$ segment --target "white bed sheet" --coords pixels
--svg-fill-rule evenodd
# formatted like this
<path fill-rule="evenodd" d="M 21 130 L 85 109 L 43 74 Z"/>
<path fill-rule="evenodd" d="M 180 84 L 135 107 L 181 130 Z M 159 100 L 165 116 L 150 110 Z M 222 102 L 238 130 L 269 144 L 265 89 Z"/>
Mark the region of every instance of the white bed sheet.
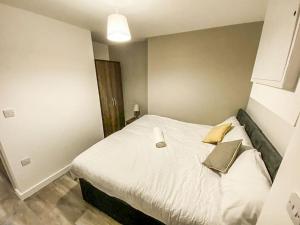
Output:
<path fill-rule="evenodd" d="M 95 187 L 111 196 L 121 199 L 137 209 L 157 219 L 166 224 L 175 224 L 220 225 L 220 204 L 221 200 L 220 179 L 218 174 L 203 166 L 202 163 L 215 146 L 202 143 L 203 139 L 211 127 L 209 126 L 186 123 L 158 116 L 146 115 L 119 131 L 113 134 L 96 144 L 78 156 L 72 163 L 72 171 L 75 175 L 88 181 Z M 156 148 L 153 139 L 153 127 L 159 127 L 163 130 L 167 146 L 166 148 Z"/>

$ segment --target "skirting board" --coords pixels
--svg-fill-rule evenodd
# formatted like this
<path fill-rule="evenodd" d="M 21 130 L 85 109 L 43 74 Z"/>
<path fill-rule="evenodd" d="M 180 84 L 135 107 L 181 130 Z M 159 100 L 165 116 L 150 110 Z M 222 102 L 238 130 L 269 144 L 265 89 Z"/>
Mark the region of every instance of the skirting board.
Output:
<path fill-rule="evenodd" d="M 68 164 L 68 165 L 59 170 L 46 178 L 40 182 L 23 192 L 20 191 L 16 188 L 15 187 L 15 192 L 18 197 L 22 200 L 24 200 L 32 195 L 58 178 L 66 173 L 70 170 L 71 164 Z"/>

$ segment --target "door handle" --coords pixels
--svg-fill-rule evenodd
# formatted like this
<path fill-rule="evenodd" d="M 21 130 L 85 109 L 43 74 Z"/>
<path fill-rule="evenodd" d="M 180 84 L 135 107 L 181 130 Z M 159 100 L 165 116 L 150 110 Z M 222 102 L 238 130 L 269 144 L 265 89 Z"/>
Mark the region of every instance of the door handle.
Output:
<path fill-rule="evenodd" d="M 113 96 L 112 99 L 112 105 L 115 106 L 115 102 Z"/>
<path fill-rule="evenodd" d="M 112 98 L 112 102 L 113 106 L 117 106 L 117 102 L 115 98 L 113 96 Z"/>

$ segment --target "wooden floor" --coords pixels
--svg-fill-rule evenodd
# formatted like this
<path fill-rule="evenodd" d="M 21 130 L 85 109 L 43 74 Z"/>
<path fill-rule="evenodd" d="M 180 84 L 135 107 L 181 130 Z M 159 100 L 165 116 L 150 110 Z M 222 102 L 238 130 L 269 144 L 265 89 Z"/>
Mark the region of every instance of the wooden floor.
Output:
<path fill-rule="evenodd" d="M 81 225 L 120 225 L 116 221 L 91 206 L 82 200 L 80 188 L 80 185 L 69 176 L 65 175 L 41 190 L 37 193 L 24 201 L 19 200 L 13 191 L 6 177 L 0 172 L 0 225 Z"/>

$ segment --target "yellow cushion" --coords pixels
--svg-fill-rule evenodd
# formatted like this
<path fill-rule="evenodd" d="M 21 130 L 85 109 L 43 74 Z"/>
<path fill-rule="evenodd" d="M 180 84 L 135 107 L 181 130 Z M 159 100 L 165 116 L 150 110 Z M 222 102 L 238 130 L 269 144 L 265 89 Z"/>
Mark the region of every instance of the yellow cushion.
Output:
<path fill-rule="evenodd" d="M 203 142 L 205 143 L 216 144 L 221 142 L 228 131 L 231 129 L 232 123 L 224 123 L 226 124 L 219 125 L 212 128 L 204 139 Z"/>

